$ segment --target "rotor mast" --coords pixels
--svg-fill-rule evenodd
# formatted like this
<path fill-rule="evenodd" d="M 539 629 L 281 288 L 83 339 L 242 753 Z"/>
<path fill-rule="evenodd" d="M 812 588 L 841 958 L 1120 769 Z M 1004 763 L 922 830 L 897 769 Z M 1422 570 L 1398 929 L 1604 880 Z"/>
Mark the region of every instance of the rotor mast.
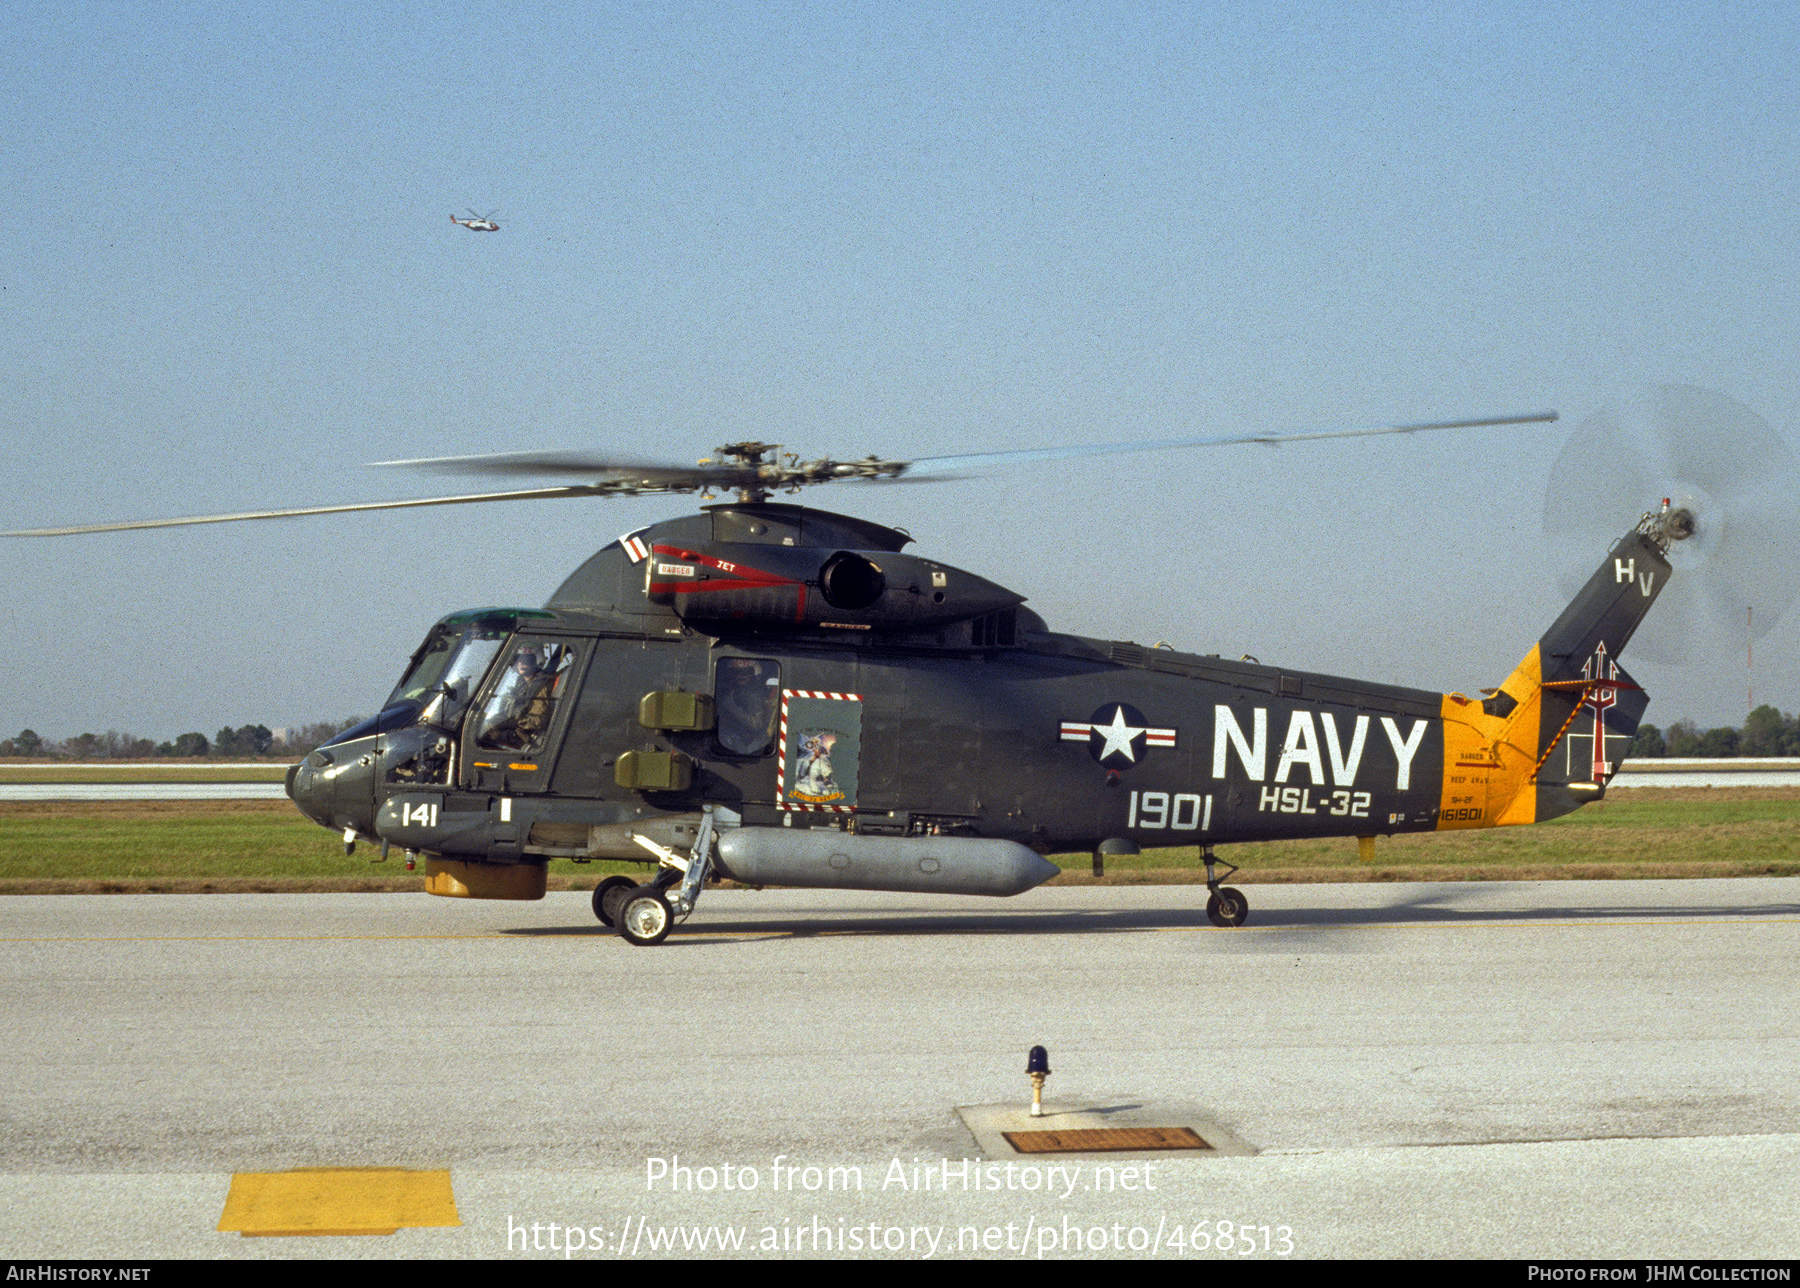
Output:
<path fill-rule="evenodd" d="M 781 455 L 781 445 L 750 440 L 723 445 L 715 449 L 715 457 L 730 460 L 739 504 L 765 503 L 777 490 L 798 493 L 804 486 L 847 478 L 898 478 L 908 469 L 908 462 L 882 460 L 874 455 L 858 461 L 841 462 L 825 458 L 803 463 L 797 454 Z M 699 462 L 701 466 L 713 465 L 713 458 Z"/>
<path fill-rule="evenodd" d="M 750 440 L 720 446 L 714 450 L 717 457 L 728 459 L 745 472 L 747 477 L 737 488 L 737 500 L 743 504 L 767 502 L 782 472 L 779 463 L 780 445 Z M 790 455 L 790 461 L 798 459 Z M 710 463 L 703 460 L 702 465 Z"/>

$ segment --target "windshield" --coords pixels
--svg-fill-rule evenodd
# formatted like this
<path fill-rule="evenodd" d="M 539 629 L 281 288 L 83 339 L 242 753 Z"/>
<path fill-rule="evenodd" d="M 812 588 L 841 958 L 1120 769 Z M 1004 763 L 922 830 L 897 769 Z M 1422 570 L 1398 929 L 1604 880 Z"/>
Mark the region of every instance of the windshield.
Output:
<path fill-rule="evenodd" d="M 456 626 L 437 625 L 410 663 L 408 670 L 384 705 L 390 708 L 403 703 L 419 706 L 422 721 L 452 729 L 497 653 L 510 634 L 509 623 L 476 623 Z"/>

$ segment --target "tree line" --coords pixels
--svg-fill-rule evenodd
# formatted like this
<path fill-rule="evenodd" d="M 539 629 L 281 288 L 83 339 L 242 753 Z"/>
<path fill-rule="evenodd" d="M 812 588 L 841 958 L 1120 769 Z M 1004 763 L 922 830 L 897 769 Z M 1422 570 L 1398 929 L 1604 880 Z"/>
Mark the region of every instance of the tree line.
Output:
<path fill-rule="evenodd" d="M 1692 721 L 1677 721 L 1661 731 L 1655 725 L 1641 724 L 1627 757 L 1711 758 L 1800 756 L 1800 716 L 1786 714 L 1767 704 L 1754 708 L 1742 727 L 1721 727 L 1702 730 Z"/>
<path fill-rule="evenodd" d="M 111 728 L 102 734 L 87 732 L 62 740 L 45 739 L 29 727 L 0 742 L 0 756 L 82 760 L 140 760 L 162 758 L 299 758 L 361 720 L 362 716 L 336 722 L 317 722 L 286 731 L 281 738 L 265 725 L 246 725 L 240 728 L 222 727 L 212 738 L 193 730 L 161 743 Z"/>

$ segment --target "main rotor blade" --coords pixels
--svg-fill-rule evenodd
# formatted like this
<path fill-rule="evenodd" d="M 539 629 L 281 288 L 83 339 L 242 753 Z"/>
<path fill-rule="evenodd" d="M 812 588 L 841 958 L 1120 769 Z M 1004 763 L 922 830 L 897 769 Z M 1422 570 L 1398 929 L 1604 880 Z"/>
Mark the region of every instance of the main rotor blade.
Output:
<path fill-rule="evenodd" d="M 868 462 L 843 462 L 848 468 L 834 473 L 828 469 L 801 480 L 805 483 L 829 481 L 835 477 L 872 477 L 881 482 L 922 481 L 960 477 L 967 470 L 1087 456 L 1254 443 L 1273 445 L 1287 442 L 1402 434 L 1457 429 L 1510 426 L 1554 422 L 1558 413 L 1547 411 L 1473 419 L 1344 429 L 1238 434 L 1103 444 L 1075 445 L 922 458 L 909 462 L 889 462 L 878 476 L 861 471 Z M 373 465 L 469 475 L 510 476 L 565 476 L 647 484 L 654 487 L 738 488 L 762 485 L 780 487 L 793 481 L 780 477 L 795 471 L 772 464 L 760 470 L 747 466 L 714 464 L 687 466 L 638 461 L 569 450 L 550 450 L 384 461 Z M 800 467 L 801 474 L 809 472 L 812 465 Z"/>
<path fill-rule="evenodd" d="M 1348 429 L 1328 429 L 1282 433 L 1251 433 L 1133 442 L 1053 447 L 921 458 L 908 464 L 904 475 L 914 477 L 944 469 L 961 469 L 1097 455 L 1256 443 L 1272 445 L 1290 442 L 1403 434 L 1456 429 L 1512 426 L 1555 422 L 1559 418 L 1555 410 L 1466 420 L 1431 422 Z"/>
<path fill-rule="evenodd" d="M 314 515 L 475 503 L 604 495 L 609 490 L 602 486 L 566 486 L 516 491 L 337 505 L 98 524 L 0 532 L 0 537 L 50 537 L 309 516 Z"/>
<path fill-rule="evenodd" d="M 1251 443 L 1276 444 L 1288 442 L 1544 423 L 1558 419 L 1555 411 L 1477 419 L 1285 433 L 1259 433 L 1015 450 L 924 458 L 913 462 L 887 461 L 872 457 L 859 461 L 748 465 L 705 464 L 690 466 L 635 462 L 566 451 L 541 451 L 389 461 L 376 464 L 457 473 L 511 476 L 576 475 L 585 483 L 511 491 L 46 528 L 0 532 L 0 537 L 51 537 L 432 506 L 572 497 L 736 489 L 767 492 L 848 478 L 890 482 L 936 481 L 980 468 L 1095 455 Z"/>
<path fill-rule="evenodd" d="M 392 467 L 448 474 L 500 476 L 535 476 L 574 475 L 588 480 L 605 479 L 617 482 L 639 482 L 657 486 L 736 487 L 757 478 L 754 470 L 736 466 L 706 465 L 683 466 L 660 462 L 641 462 L 564 450 L 550 450 L 397 460 L 370 463 L 372 467 Z"/>

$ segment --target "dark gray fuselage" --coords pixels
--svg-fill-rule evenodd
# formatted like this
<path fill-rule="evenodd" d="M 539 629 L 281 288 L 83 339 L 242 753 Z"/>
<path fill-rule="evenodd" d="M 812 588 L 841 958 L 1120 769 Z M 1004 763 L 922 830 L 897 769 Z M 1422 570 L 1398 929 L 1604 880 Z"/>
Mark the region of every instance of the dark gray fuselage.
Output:
<path fill-rule="evenodd" d="M 549 857 L 646 857 L 629 838 L 656 820 L 694 819 L 706 804 L 726 810 L 745 828 L 826 829 L 872 836 L 958 836 L 1012 840 L 1042 853 L 1089 850 L 1110 839 L 1150 846 L 1206 845 L 1271 837 L 1371 835 L 1436 827 L 1444 786 L 1439 694 L 1051 633 L 1012 591 L 900 549 L 910 538 L 892 529 L 790 505 L 723 505 L 632 534 L 596 553 L 538 610 L 477 610 L 445 621 L 478 621 L 494 654 L 489 670 L 450 695 L 460 706 L 453 720 L 425 693 L 316 753 L 290 778 L 290 793 L 309 815 L 329 826 L 412 849 L 476 862 L 540 862 Z M 498 703 L 509 659 L 525 652 L 564 665 L 528 750 L 478 748 L 475 713 Z M 686 727 L 658 727 L 644 704 L 654 694 L 714 704 Z M 727 677 L 749 677 L 753 688 L 746 693 L 727 691 Z"/>

